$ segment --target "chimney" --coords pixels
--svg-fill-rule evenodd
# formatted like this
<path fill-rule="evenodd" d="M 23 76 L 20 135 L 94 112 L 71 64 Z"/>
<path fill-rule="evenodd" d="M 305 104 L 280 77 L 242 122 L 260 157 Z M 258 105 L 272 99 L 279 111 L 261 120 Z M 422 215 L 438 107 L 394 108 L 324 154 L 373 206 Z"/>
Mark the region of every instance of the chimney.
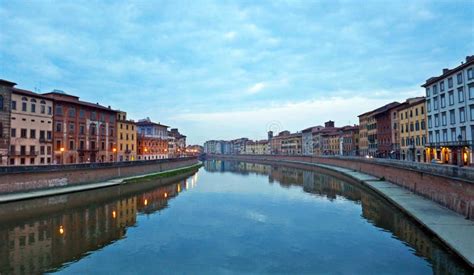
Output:
<path fill-rule="evenodd" d="M 268 131 L 268 140 L 271 140 L 273 137 L 273 131 Z"/>
<path fill-rule="evenodd" d="M 334 128 L 334 121 L 330 121 L 332 120 L 325 122 L 325 128 Z"/>
<path fill-rule="evenodd" d="M 466 63 L 474 60 L 474 55 L 470 55 L 472 56 L 466 56 Z"/>
<path fill-rule="evenodd" d="M 445 74 L 450 70 L 448 68 L 444 68 L 443 70 L 443 74 Z"/>

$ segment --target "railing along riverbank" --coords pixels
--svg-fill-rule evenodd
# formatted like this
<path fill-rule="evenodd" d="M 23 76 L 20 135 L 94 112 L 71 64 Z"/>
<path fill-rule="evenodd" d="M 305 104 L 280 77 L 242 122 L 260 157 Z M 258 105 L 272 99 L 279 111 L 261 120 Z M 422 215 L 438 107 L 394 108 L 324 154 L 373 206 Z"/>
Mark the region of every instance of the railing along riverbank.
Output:
<path fill-rule="evenodd" d="M 282 162 L 286 161 L 297 162 L 302 162 L 328 165 L 346 168 L 384 179 L 395 184 L 403 187 L 415 193 L 438 203 L 458 213 L 471 220 L 474 220 L 474 169 L 451 166 L 417 163 L 400 161 L 381 159 L 370 159 L 354 157 L 331 156 L 327 157 L 305 156 L 263 155 L 208 155 L 209 158 L 218 158 L 254 161 L 277 161 Z"/>
<path fill-rule="evenodd" d="M 0 194 L 7 194 L 27 192 L 56 188 L 103 182 L 114 179 L 143 175 L 160 172 L 192 166 L 198 164 L 198 157 L 184 157 L 180 158 L 137 161 L 102 163 L 73 164 L 61 165 L 23 166 L 0 167 Z"/>

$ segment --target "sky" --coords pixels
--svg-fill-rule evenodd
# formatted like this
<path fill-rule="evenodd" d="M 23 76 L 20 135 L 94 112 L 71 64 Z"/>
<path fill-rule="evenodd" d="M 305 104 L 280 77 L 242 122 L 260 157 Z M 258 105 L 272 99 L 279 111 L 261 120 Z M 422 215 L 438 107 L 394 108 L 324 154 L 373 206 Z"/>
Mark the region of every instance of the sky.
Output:
<path fill-rule="evenodd" d="M 332 120 L 339 126 L 358 123 L 357 115 L 388 103 L 425 94 L 420 86 L 429 77 L 440 75 L 443 68 L 451 68 L 460 64 L 466 56 L 474 54 L 474 1 L 355 1 L 245 1 L 207 0 L 125 1 L 36 0 L 24 1 L 0 0 L 0 78 L 18 83 L 17 87 L 39 92 L 59 89 L 88 101 L 127 111 L 129 118 L 137 120 L 148 116 L 154 121 L 178 128 L 186 135 L 188 144 L 201 144 L 208 139 L 266 138 L 268 130 L 294 132 Z"/>

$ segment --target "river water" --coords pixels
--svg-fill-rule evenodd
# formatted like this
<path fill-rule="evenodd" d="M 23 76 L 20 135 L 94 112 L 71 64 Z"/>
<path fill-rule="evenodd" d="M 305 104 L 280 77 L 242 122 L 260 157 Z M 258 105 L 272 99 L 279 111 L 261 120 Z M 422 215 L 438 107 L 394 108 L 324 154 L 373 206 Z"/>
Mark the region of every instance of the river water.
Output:
<path fill-rule="evenodd" d="M 0 204 L 0 274 L 33 274 L 45 272 L 72 274 L 247 274 L 455 274 L 471 274 L 464 262 L 450 252 L 435 238 L 421 229 L 417 224 L 387 202 L 359 184 L 324 171 L 309 171 L 300 167 L 290 167 L 215 160 L 206 162 L 199 172 L 167 179 L 161 179 L 71 194 L 5 204 Z"/>

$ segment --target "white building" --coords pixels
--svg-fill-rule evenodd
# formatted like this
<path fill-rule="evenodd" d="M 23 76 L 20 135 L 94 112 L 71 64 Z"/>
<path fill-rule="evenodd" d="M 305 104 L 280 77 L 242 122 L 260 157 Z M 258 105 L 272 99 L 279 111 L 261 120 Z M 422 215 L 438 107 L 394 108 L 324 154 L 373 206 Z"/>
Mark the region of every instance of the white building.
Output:
<path fill-rule="evenodd" d="M 443 69 L 442 75 L 430 78 L 422 85 L 426 90 L 426 103 L 428 126 L 428 134 L 427 153 L 428 161 L 434 158 L 438 159 L 445 163 L 461 165 L 469 165 L 473 163 L 473 158 L 472 154 L 474 135 L 474 55 L 472 56 L 467 56 L 465 62 L 453 69 Z"/>

